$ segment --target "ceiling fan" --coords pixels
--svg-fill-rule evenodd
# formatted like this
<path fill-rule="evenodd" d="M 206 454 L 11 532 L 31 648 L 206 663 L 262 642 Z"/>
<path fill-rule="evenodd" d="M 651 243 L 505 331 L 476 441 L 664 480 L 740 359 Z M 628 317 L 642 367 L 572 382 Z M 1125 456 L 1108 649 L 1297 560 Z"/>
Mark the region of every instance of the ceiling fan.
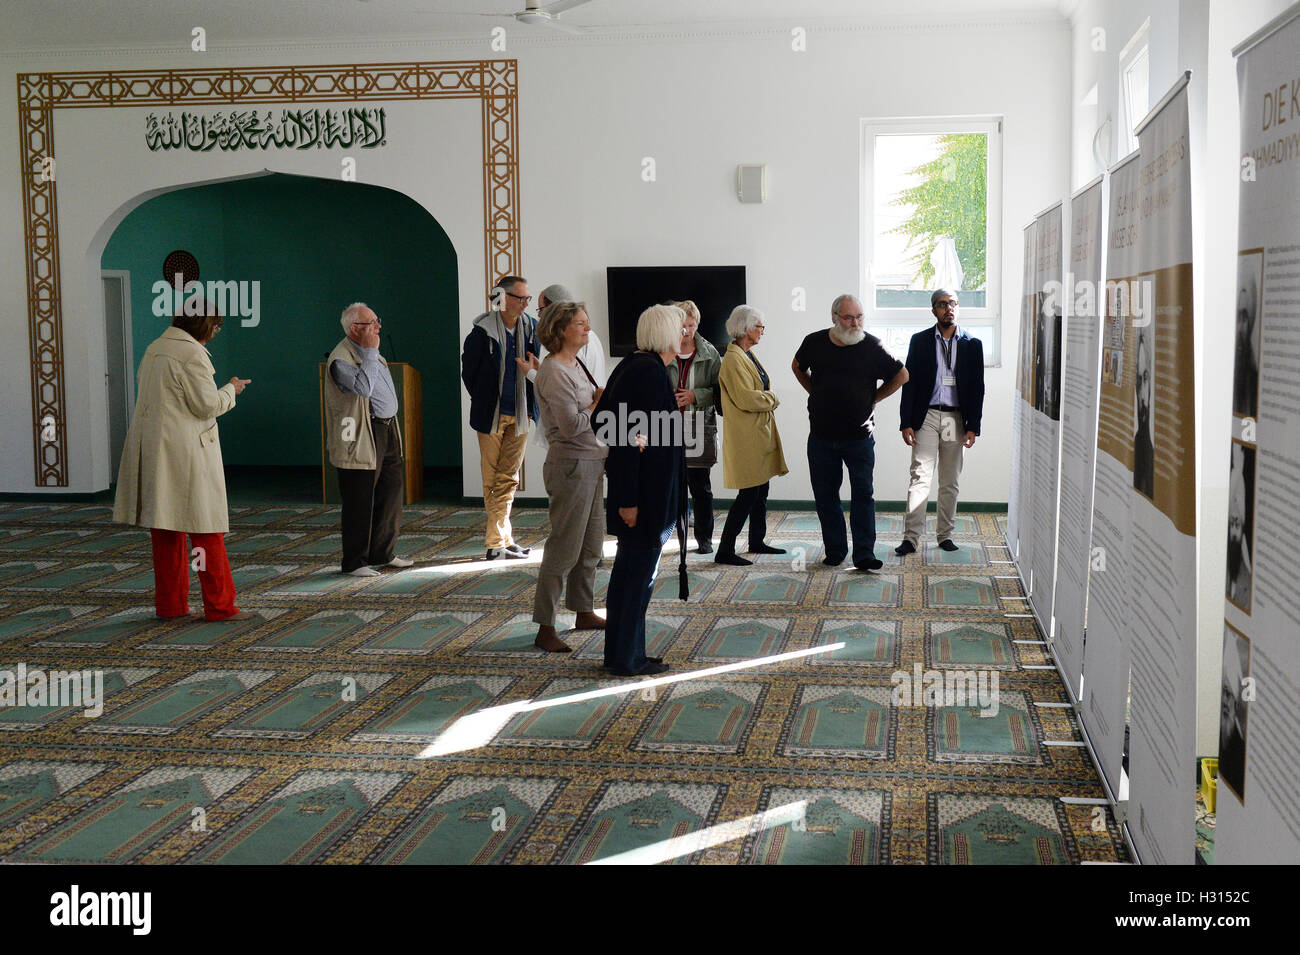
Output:
<path fill-rule="evenodd" d="M 435 16 L 445 16 L 452 15 L 490 17 L 495 19 L 512 18 L 522 23 L 534 26 L 540 26 L 572 34 L 582 34 L 587 32 L 582 28 L 562 23 L 560 18 L 563 13 L 591 1 L 589 0 L 555 0 L 544 5 L 538 0 L 524 0 L 525 4 L 524 9 L 516 12 L 491 13 L 452 11 L 425 12 L 416 15 Z"/>
<path fill-rule="evenodd" d="M 559 18 L 563 13 L 591 1 L 589 0 L 556 0 L 543 6 L 536 0 L 525 0 L 525 9 L 513 14 L 514 19 L 526 24 L 547 26 L 574 33 L 586 32 L 579 28 L 560 23 Z"/>

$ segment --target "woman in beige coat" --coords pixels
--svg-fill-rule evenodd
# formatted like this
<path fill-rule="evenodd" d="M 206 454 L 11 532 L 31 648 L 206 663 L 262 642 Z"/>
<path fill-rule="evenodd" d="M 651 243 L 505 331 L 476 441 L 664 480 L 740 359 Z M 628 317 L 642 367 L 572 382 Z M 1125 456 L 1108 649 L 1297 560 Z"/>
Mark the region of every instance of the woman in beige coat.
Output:
<path fill-rule="evenodd" d="M 723 486 L 740 491 L 728 513 L 715 559 L 715 563 L 745 566 L 753 562 L 735 554 L 736 540 L 745 521 L 749 520 L 749 553 L 782 554 L 785 550 L 766 544 L 766 502 L 771 478 L 788 473 L 773 412 L 780 402 L 770 389 L 770 379 L 752 350 L 764 332 L 763 314 L 749 305 L 740 305 L 733 310 L 726 324 L 727 332 L 734 339 L 723 357 L 718 380 L 722 396 L 723 418 Z"/>
<path fill-rule="evenodd" d="M 168 329 L 148 347 L 139 368 L 136 406 L 123 448 L 113 518 L 116 522 L 151 528 L 155 580 L 155 607 L 158 618 L 188 617 L 189 564 L 192 556 L 201 585 L 206 621 L 251 618 L 235 606 L 235 592 L 223 538 L 229 526 L 223 467 L 216 417 L 230 410 L 249 380 L 235 378 L 219 389 L 215 386 L 214 371 L 206 345 L 221 327 L 223 319 L 209 306 L 207 315 L 178 315 Z M 187 533 L 194 550 L 186 548 Z"/>

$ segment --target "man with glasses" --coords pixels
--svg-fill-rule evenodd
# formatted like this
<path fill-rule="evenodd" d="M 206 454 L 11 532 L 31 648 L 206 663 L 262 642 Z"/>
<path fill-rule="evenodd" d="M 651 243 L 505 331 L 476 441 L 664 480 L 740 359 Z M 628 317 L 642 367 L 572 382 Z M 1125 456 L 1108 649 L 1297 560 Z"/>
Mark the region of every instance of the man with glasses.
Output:
<path fill-rule="evenodd" d="M 539 419 L 533 383 L 540 365 L 535 319 L 524 312 L 531 300 L 526 279 L 518 276 L 502 276 L 492 293 L 492 308 L 476 318 L 463 346 L 462 379 L 470 395 L 470 425 L 478 434 L 487 525 L 485 538 L 487 559 L 526 557 L 530 551 L 513 541 L 509 518 L 530 426 Z"/>
<path fill-rule="evenodd" d="M 863 571 L 879 569 L 884 563 L 873 555 L 876 537 L 873 482 L 874 462 L 874 407 L 908 381 L 908 371 L 875 338 L 863 331 L 863 307 L 856 297 L 843 293 L 832 302 L 832 327 L 809 334 L 801 344 L 792 363 L 793 373 L 807 392 L 810 427 L 807 449 L 811 479 L 826 552 L 822 563 L 833 567 L 844 561 L 849 549 L 840 495 L 844 469 L 848 470 L 851 496 L 850 521 L 852 529 L 854 566 Z"/>
<path fill-rule="evenodd" d="M 938 324 L 911 337 L 906 364 L 911 378 L 902 389 L 900 433 L 912 452 L 904 539 L 894 552 L 902 556 L 916 552 L 923 529 L 934 471 L 938 468 L 937 538 L 941 549 L 952 552 L 959 548 L 950 538 L 954 531 L 959 480 L 965 449 L 971 447 L 980 433 L 984 387 L 982 342 L 956 327 L 958 300 L 956 292 L 940 288 L 932 293 L 932 310 Z"/>
<path fill-rule="evenodd" d="M 404 467 L 396 388 L 385 360 L 379 352 L 381 322 L 375 312 L 359 301 L 345 308 L 340 319 L 346 336 L 327 358 L 332 386 L 324 389 L 327 453 L 338 474 L 342 516 L 342 573 L 365 577 L 378 576 L 374 564 L 400 568 L 412 566 L 412 560 L 394 555 L 404 495 Z"/>

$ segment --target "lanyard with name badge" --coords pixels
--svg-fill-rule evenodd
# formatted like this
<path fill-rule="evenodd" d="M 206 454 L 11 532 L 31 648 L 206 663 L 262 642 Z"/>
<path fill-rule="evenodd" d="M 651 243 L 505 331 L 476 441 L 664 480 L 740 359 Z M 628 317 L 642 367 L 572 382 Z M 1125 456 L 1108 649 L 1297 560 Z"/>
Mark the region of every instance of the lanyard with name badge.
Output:
<path fill-rule="evenodd" d="M 954 387 L 956 384 L 956 380 L 953 374 L 953 354 L 956 344 L 954 331 L 954 335 L 952 339 L 946 339 L 939 333 L 939 340 L 944 353 L 945 361 L 945 365 L 949 373 L 941 378 L 943 387 Z"/>

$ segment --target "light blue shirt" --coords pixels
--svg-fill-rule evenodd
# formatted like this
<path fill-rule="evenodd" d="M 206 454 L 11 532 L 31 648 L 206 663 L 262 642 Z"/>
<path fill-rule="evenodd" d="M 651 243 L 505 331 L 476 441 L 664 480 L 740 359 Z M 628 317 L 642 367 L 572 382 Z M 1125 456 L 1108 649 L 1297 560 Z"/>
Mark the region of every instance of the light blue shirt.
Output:
<path fill-rule="evenodd" d="M 337 359 L 331 366 L 331 378 L 344 390 L 370 399 L 370 412 L 373 417 L 392 418 L 398 412 L 398 401 L 394 383 L 387 367 L 379 359 L 378 348 L 364 348 L 349 340 L 348 345 L 361 361 L 360 367 Z"/>
<path fill-rule="evenodd" d="M 935 383 L 930 399 L 929 405 L 945 405 L 953 407 L 960 406 L 955 383 L 959 329 L 954 327 L 952 338 L 945 340 L 936 324 L 935 330 L 936 370 Z M 945 376 L 952 376 L 955 384 L 944 386 L 943 380 Z M 948 365 L 951 361 L 951 371 Z"/>

